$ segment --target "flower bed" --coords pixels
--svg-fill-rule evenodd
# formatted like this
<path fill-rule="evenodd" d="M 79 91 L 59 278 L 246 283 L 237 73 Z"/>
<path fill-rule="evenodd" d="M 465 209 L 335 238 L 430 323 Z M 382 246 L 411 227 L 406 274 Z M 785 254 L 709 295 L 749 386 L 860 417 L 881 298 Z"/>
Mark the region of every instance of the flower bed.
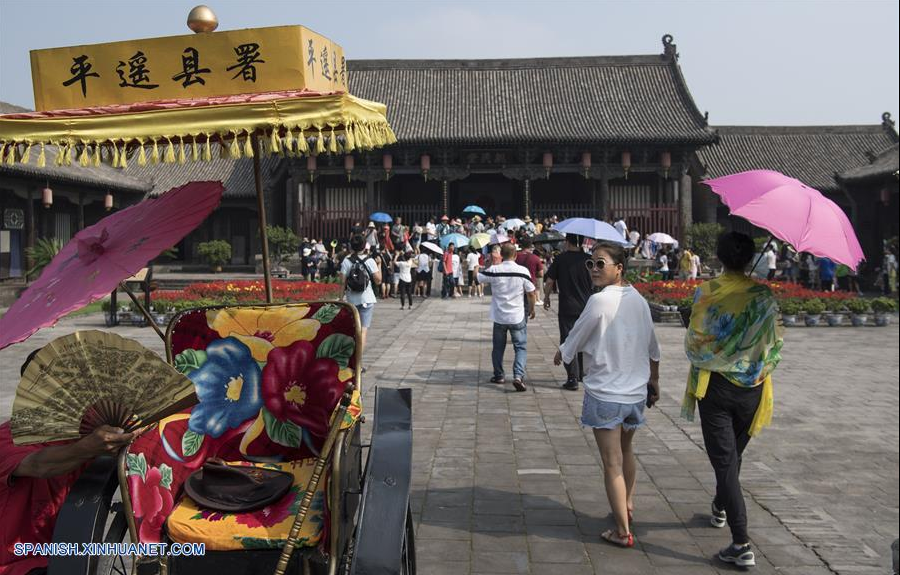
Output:
<path fill-rule="evenodd" d="M 240 280 L 189 284 L 184 290 L 157 290 L 152 293 L 151 299 L 154 313 L 172 313 L 191 308 L 220 305 L 229 305 L 251 303 L 265 303 L 265 286 L 262 281 L 252 280 Z M 341 285 L 334 283 L 322 283 L 302 281 L 272 281 L 273 303 L 280 303 L 339 299 L 342 294 Z"/>
<path fill-rule="evenodd" d="M 632 285 L 651 303 L 666 305 L 688 306 L 692 304 L 694 293 L 697 287 L 703 282 L 699 280 L 675 280 L 671 281 L 662 281 L 640 282 Z M 844 301 L 857 298 L 856 294 L 848 292 L 837 291 L 833 292 L 817 291 L 805 288 L 798 284 L 783 282 L 774 282 L 759 281 L 770 287 L 777 300 L 782 301 L 788 300 L 803 301 L 814 299 L 818 299 L 824 302 L 839 301 Z"/>

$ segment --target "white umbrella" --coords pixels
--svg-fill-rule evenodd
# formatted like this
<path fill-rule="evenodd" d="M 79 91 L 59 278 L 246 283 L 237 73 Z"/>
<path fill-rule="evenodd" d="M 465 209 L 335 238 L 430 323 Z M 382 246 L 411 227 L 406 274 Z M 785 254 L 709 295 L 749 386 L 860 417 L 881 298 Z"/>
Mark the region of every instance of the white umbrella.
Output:
<path fill-rule="evenodd" d="M 517 218 L 511 218 L 502 223 L 500 227 L 507 229 L 516 228 L 522 227 L 526 225 L 525 221 Z"/>
<path fill-rule="evenodd" d="M 432 242 L 425 241 L 420 243 L 420 247 L 441 255 L 445 252 L 436 244 Z"/>
<path fill-rule="evenodd" d="M 488 245 L 496 245 L 508 242 L 510 241 L 507 235 L 493 232 L 491 234 L 490 240 Z"/>
<path fill-rule="evenodd" d="M 671 236 L 665 233 L 659 232 L 651 234 L 646 238 L 652 242 L 660 244 L 677 244 L 678 242 Z"/>

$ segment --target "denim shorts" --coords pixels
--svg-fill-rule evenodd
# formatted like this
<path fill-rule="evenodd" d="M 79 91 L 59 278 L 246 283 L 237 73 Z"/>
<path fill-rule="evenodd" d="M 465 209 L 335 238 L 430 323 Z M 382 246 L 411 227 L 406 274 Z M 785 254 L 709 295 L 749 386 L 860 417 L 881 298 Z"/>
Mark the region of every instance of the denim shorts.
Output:
<path fill-rule="evenodd" d="M 602 429 L 614 429 L 620 425 L 627 431 L 633 430 L 643 425 L 645 421 L 644 415 L 645 401 L 632 404 L 624 404 L 602 401 L 585 392 L 583 402 L 581 422 L 583 426 Z"/>
<path fill-rule="evenodd" d="M 369 304 L 367 307 L 361 304 L 355 306 L 359 314 L 361 327 L 366 328 L 370 326 L 374 310 L 375 304 Z"/>

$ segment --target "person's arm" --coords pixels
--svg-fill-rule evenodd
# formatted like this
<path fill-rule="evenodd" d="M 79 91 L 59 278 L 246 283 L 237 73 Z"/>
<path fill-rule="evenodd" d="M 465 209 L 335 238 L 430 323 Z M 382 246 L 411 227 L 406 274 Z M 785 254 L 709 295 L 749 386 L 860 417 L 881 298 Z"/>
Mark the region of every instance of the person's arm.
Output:
<path fill-rule="evenodd" d="M 535 319 L 535 308 L 537 296 L 537 290 L 532 282 L 526 282 L 527 309 L 528 319 Z M 530 286 L 530 290 L 527 289 Z"/>
<path fill-rule="evenodd" d="M 48 447 L 31 453 L 24 458 L 12 473 L 13 477 L 30 477 L 46 479 L 66 474 L 77 469 L 90 460 L 100 455 L 116 453 L 123 447 L 129 444 L 136 436 L 136 432 L 126 433 L 121 429 L 104 425 L 98 428 L 91 434 L 72 444 Z"/>
<path fill-rule="evenodd" d="M 372 280 L 375 285 L 380 285 L 382 282 L 382 277 L 380 256 L 371 260 L 376 269 L 374 270 L 370 267 L 370 271 L 372 271 Z"/>
<path fill-rule="evenodd" d="M 648 353 L 650 361 L 650 377 L 648 383 L 650 390 L 648 399 L 651 406 L 658 400 L 660 395 L 659 382 L 659 367 L 661 356 L 661 352 L 651 319 L 650 328 L 650 339 L 648 349 Z"/>
<path fill-rule="evenodd" d="M 560 346 L 554 359 L 554 364 L 571 363 L 578 352 L 583 351 L 584 346 L 599 326 L 601 313 L 599 297 L 590 296 L 584 309 L 563 343 Z"/>
<path fill-rule="evenodd" d="M 544 280 L 544 309 L 549 310 L 551 306 L 551 295 L 555 286 L 555 282 L 553 278 L 545 277 Z"/>

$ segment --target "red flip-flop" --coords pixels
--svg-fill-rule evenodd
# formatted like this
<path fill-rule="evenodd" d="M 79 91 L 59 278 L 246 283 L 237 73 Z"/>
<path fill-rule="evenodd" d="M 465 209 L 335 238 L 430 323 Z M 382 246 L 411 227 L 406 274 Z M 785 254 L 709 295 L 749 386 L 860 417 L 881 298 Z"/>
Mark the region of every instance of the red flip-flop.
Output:
<path fill-rule="evenodd" d="M 612 544 L 625 548 L 633 548 L 635 543 L 633 533 L 630 532 L 624 535 L 617 533 L 614 529 L 609 529 L 601 533 L 601 538 Z"/>

